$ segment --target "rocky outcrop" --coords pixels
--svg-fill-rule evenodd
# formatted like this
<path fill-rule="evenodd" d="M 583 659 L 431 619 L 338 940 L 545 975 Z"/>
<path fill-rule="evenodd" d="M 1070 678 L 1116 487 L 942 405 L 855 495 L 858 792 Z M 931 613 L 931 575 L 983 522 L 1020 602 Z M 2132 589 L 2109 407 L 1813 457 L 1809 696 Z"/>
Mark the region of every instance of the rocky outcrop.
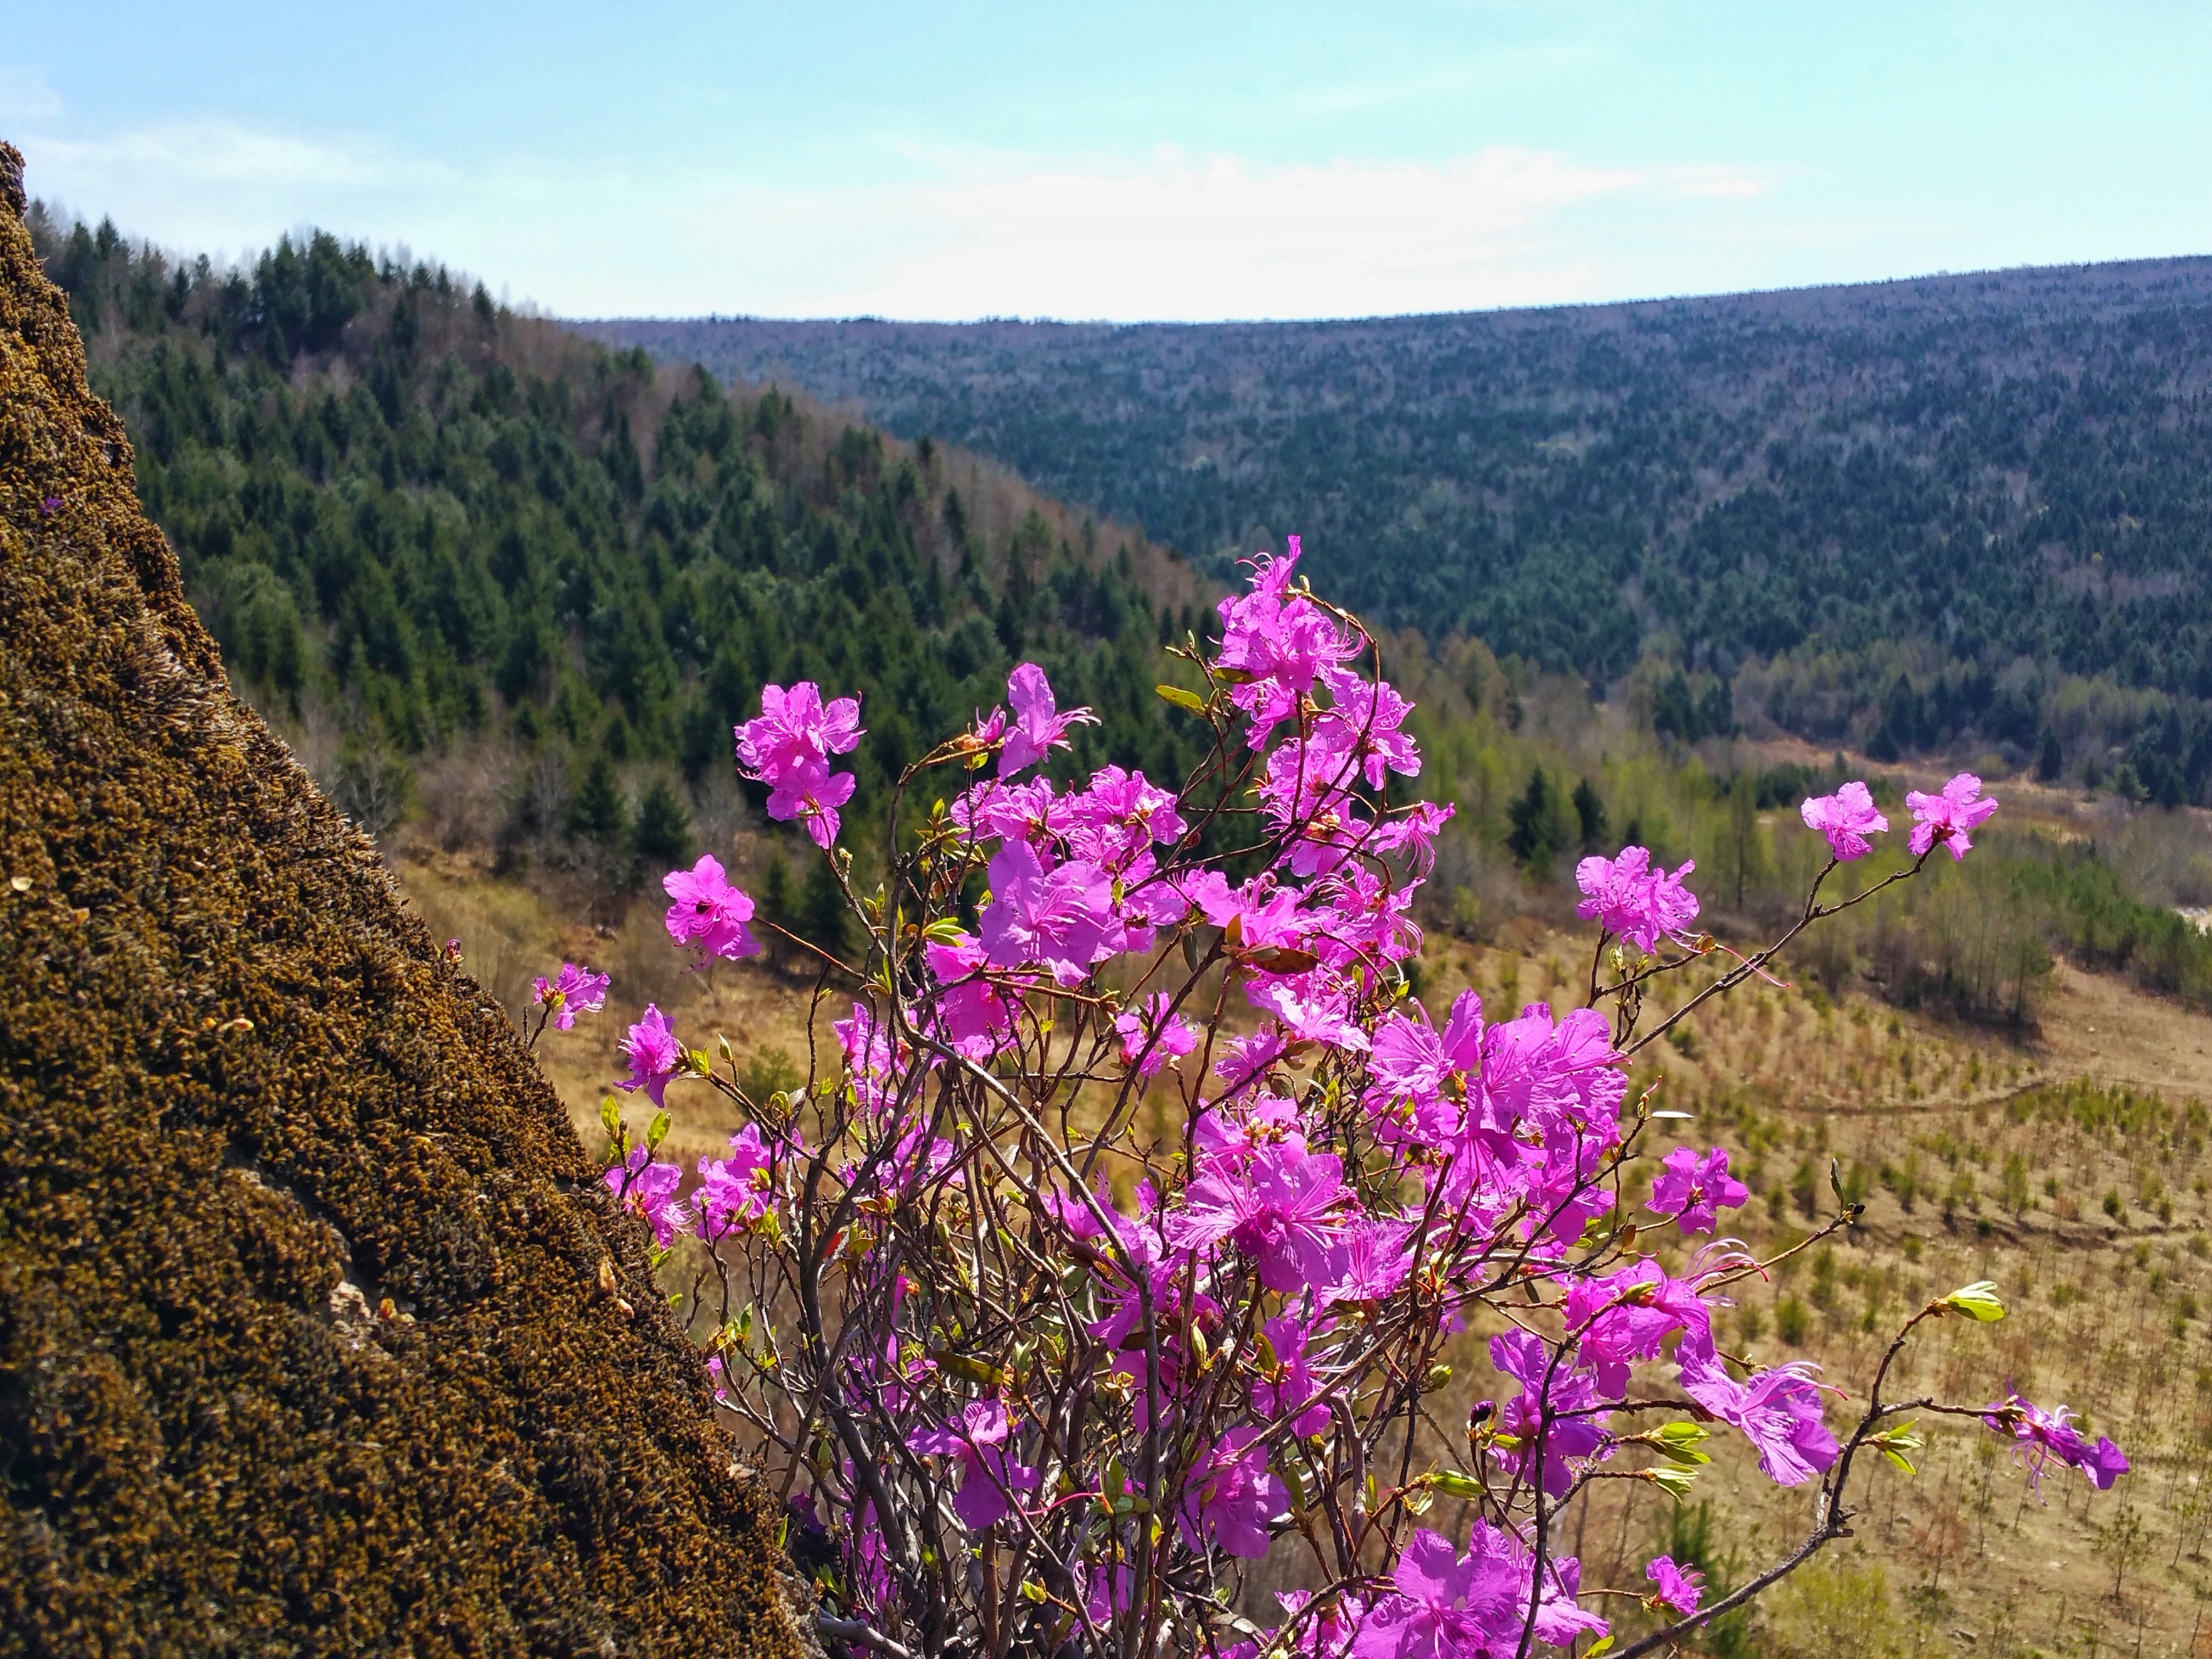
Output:
<path fill-rule="evenodd" d="M 173 556 L 137 504 L 124 428 L 88 388 L 82 343 L 22 226 L 21 157 L 0 145 L 0 1654 L 789 1654 L 794 1646 L 780 1601 L 769 1504 L 714 1423 L 700 1362 L 650 1290 L 639 1227 L 611 1209 L 559 1104 L 495 1005 L 408 914 L 374 854 L 224 681 L 217 650 L 185 601 Z"/>

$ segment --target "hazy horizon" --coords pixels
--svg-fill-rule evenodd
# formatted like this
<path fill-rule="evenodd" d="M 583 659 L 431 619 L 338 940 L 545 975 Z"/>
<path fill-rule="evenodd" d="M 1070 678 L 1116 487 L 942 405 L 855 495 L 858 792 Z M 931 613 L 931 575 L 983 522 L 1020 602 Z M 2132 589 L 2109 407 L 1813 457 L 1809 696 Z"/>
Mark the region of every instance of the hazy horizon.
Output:
<path fill-rule="evenodd" d="M 1881 4 L 1836 14 L 1740 5 L 1405 3 L 1374 8 L 1127 5 L 1075 14 L 982 3 L 915 11 L 873 3 L 828 17 L 763 7 L 664 6 L 643 22 L 558 0 L 531 9 L 399 1 L 371 15 L 245 3 L 181 22 L 173 9 L 121 0 L 92 52 L 65 12 L 33 12 L 0 45 L 0 131 L 27 151 L 31 191 L 167 246 L 234 255 L 306 222 L 441 258 L 557 316 L 1278 320 L 1447 313 L 1851 284 L 1929 273 L 2162 258 L 2212 246 L 2212 12 L 2201 8 Z"/>

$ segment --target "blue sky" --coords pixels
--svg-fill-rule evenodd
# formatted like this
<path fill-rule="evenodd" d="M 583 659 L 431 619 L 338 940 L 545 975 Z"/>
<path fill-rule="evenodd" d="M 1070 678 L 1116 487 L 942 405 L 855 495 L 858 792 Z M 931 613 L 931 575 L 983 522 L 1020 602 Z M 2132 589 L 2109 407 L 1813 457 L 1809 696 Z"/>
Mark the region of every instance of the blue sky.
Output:
<path fill-rule="evenodd" d="M 236 257 L 307 222 L 447 260 L 523 301 L 568 315 L 726 313 L 1191 319 L 1372 314 L 1791 286 L 1961 269 L 2212 252 L 2212 5 L 1682 4 L 990 5 L 699 6 L 236 4 L 200 9 L 118 0 L 97 10 L 26 6 L 0 37 L 0 131 L 27 152 L 32 191 L 173 247 Z"/>

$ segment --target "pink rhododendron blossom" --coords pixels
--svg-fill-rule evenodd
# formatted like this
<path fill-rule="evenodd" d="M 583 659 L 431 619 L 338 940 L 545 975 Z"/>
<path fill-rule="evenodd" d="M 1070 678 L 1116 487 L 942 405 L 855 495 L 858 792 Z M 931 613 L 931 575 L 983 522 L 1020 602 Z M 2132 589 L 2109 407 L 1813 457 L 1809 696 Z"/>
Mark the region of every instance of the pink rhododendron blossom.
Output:
<path fill-rule="evenodd" d="M 1257 1411 L 1270 1419 L 1289 1416 L 1292 1433 L 1309 1437 L 1322 1432 L 1332 1419 L 1328 1405 L 1316 1401 L 1321 1391 L 1308 1356 L 1309 1328 L 1306 1321 L 1286 1314 L 1269 1321 L 1263 1328 L 1278 1364 L 1273 1374 L 1264 1372 L 1252 1386 L 1253 1402 Z M 1329 1328 L 1326 1322 L 1312 1329 L 1311 1335 L 1325 1335 Z"/>
<path fill-rule="evenodd" d="M 625 1161 L 610 1167 L 602 1178 L 623 1206 L 641 1215 L 652 1229 L 657 1243 L 665 1249 L 688 1224 L 687 1211 L 677 1197 L 684 1173 L 679 1165 L 652 1162 L 649 1151 L 642 1145 L 633 1147 Z"/>
<path fill-rule="evenodd" d="M 1088 708 L 1079 708 L 1063 714 L 1057 711 L 1054 696 L 1042 670 L 1033 662 L 1018 665 L 1008 678 L 1008 696 L 1015 714 L 1000 753 L 999 776 L 1006 778 L 1043 759 L 1051 749 L 1072 747 L 1065 734 L 1073 725 L 1101 723 Z"/>
<path fill-rule="evenodd" d="M 989 957 L 981 945 L 963 933 L 949 941 L 930 941 L 924 948 L 925 960 L 942 988 L 939 1004 L 948 1045 L 966 1058 L 981 1061 L 994 1054 L 1015 1022 L 1016 1000 L 985 976 Z"/>
<path fill-rule="evenodd" d="M 2039 1492 L 2045 1466 L 2052 1461 L 2082 1469 L 2091 1484 L 2100 1491 L 2110 1488 L 2120 1474 L 2130 1473 L 2130 1462 L 2109 1437 L 2100 1437 L 2093 1446 L 2073 1424 L 2073 1413 L 2063 1405 L 2045 1412 L 2014 1393 L 1987 1407 L 1983 1419 L 1990 1428 L 2015 1440 L 2015 1456 L 2027 1473 L 2032 1488 Z"/>
<path fill-rule="evenodd" d="M 1552 1346 L 1531 1332 L 1516 1329 L 1493 1337 L 1489 1346 L 1493 1366 L 1522 1384 L 1522 1393 L 1504 1401 L 1498 1413 L 1498 1430 L 1519 1441 L 1518 1449 L 1506 1455 L 1526 1473 L 1534 1466 L 1538 1433 L 1548 1407 L 1553 1418 L 1544 1435 L 1541 1482 L 1544 1492 L 1556 1497 L 1567 1490 L 1574 1476 L 1569 1461 L 1595 1457 L 1607 1449 L 1606 1413 L 1594 1409 L 1600 1404 L 1597 1379 L 1588 1367 L 1554 1364 Z"/>
<path fill-rule="evenodd" d="M 715 957 L 734 960 L 759 954 L 762 948 L 745 925 L 754 915 L 754 902 L 727 881 L 722 865 L 711 855 L 702 855 L 690 871 L 671 871 L 663 878 L 664 889 L 672 901 L 664 920 L 667 932 L 679 944 L 690 945 L 698 952 L 701 965 Z"/>
<path fill-rule="evenodd" d="M 533 1002 L 550 1010 L 550 1024 L 563 1031 L 573 1028 L 578 1013 L 601 1012 L 611 981 L 609 975 L 564 961 L 556 976 L 550 981 L 541 975 L 534 981 Z"/>
<path fill-rule="evenodd" d="M 1741 1431 L 1758 1450 L 1760 1469 L 1780 1486 L 1797 1486 L 1830 1468 L 1838 1453 L 1838 1444 L 1825 1425 L 1820 1390 L 1803 1362 L 1792 1362 L 1754 1373 L 1747 1382 L 1738 1383 L 1724 1371 L 1708 1340 L 1685 1339 L 1677 1348 L 1681 1387 L 1702 1408 Z"/>
<path fill-rule="evenodd" d="M 1318 1300 L 1324 1305 L 1339 1302 L 1357 1304 L 1378 1301 L 1392 1295 L 1404 1284 L 1411 1270 L 1413 1223 L 1368 1218 L 1349 1223 L 1340 1235 L 1337 1248 L 1333 1254 L 1334 1277 L 1316 1287 Z"/>
<path fill-rule="evenodd" d="M 862 734 L 858 698 L 839 698 L 824 706 L 816 684 L 800 681 L 787 690 L 772 684 L 763 687 L 763 715 L 737 728 L 738 756 L 748 775 L 769 786 L 769 815 L 778 821 L 803 820 L 809 836 L 825 850 L 835 840 L 841 824 L 836 809 L 849 800 L 856 784 L 852 774 L 831 775 L 828 757 L 854 750 Z"/>
<path fill-rule="evenodd" d="M 1468 1553 L 1462 1559 L 1448 1538 L 1426 1528 L 1419 1529 L 1400 1558 L 1391 1580 L 1392 1592 L 1372 1603 L 1360 1621 L 1350 1650 L 1356 1659 L 1508 1659 L 1517 1651 L 1528 1621 L 1534 1565 L 1528 1547 L 1505 1531 L 1480 1518 L 1473 1523 Z M 1553 1558 L 1546 1563 L 1545 1581 L 1535 1596 L 1534 1634 L 1549 1645 L 1568 1647 L 1583 1632 L 1602 1635 L 1608 1628 L 1604 1620 L 1577 1606 L 1580 1565 L 1571 1558 Z"/>
<path fill-rule="evenodd" d="M 1654 1182 L 1646 1206 L 1654 1212 L 1674 1218 L 1680 1233 L 1712 1232 L 1717 1224 L 1717 1209 L 1741 1207 L 1749 1196 L 1747 1187 L 1729 1176 L 1728 1155 L 1724 1148 L 1714 1147 L 1702 1158 L 1689 1147 L 1676 1147 L 1662 1161 L 1664 1172 Z"/>
<path fill-rule="evenodd" d="M 702 1158 L 697 1167 L 702 1183 L 694 1199 L 700 1236 L 711 1241 L 765 1214 L 773 1198 L 770 1185 L 771 1155 L 758 1124 L 748 1124 L 729 1140 L 730 1155 L 724 1158 Z"/>
<path fill-rule="evenodd" d="M 971 1402 L 963 1410 L 957 1425 L 942 1429 L 920 1431 L 908 1437 L 908 1447 L 918 1454 L 957 1459 L 961 1469 L 960 1482 L 951 1502 L 955 1512 L 971 1530 L 988 1528 L 1011 1512 L 1013 1492 L 1034 1489 L 1039 1478 L 1037 1469 L 1014 1461 L 1004 1448 L 1012 1433 L 1012 1421 L 1003 1401 L 990 1400 Z"/>
<path fill-rule="evenodd" d="M 1211 1545 L 1231 1555 L 1257 1559 L 1267 1554 L 1270 1522 L 1286 1508 L 1288 1493 L 1283 1481 L 1269 1469 L 1267 1449 L 1256 1425 L 1232 1429 L 1218 1442 L 1194 1473 L 1177 1513 L 1178 1528 L 1187 1546 L 1194 1550 Z"/>
<path fill-rule="evenodd" d="M 1048 870 L 1032 848 L 1019 842 L 1005 844 L 989 864 L 992 902 L 981 915 L 981 939 L 991 963 L 1006 969 L 1042 963 L 1063 983 L 1074 984 L 1087 975 L 1103 944 L 1111 921 L 1111 884 L 1094 865 L 1077 860 Z"/>
<path fill-rule="evenodd" d="M 1698 1611 L 1703 1587 L 1703 1575 L 1698 1569 L 1680 1567 L 1670 1556 L 1662 1555 L 1647 1563 L 1646 1576 L 1655 1587 L 1647 1599 L 1651 1605 L 1667 1609 L 1677 1617 L 1685 1618 Z"/>
<path fill-rule="evenodd" d="M 1683 879 L 1694 870 L 1694 860 L 1686 860 L 1672 874 L 1653 864 L 1649 848 L 1631 845 L 1613 860 L 1587 857 L 1577 866 L 1576 879 L 1584 896 L 1577 914 L 1620 936 L 1648 954 L 1661 937 L 1678 939 L 1698 915 L 1699 901 L 1683 886 Z"/>
<path fill-rule="evenodd" d="M 1120 1057 L 1123 1064 L 1137 1066 L 1140 1081 L 1149 1082 L 1165 1064 L 1191 1053 L 1200 1039 L 1197 1029 L 1172 1012 L 1173 998 L 1165 993 L 1155 994 L 1137 1009 L 1123 1012 L 1115 1020 L 1115 1028 L 1121 1039 Z"/>
<path fill-rule="evenodd" d="M 1342 1228 L 1339 1210 L 1344 1194 L 1341 1158 L 1334 1154 L 1310 1154 L 1279 1145 L 1261 1149 L 1241 1170 L 1213 1164 L 1188 1186 L 1183 1208 L 1167 1217 L 1166 1239 L 1177 1249 L 1204 1250 L 1224 1240 L 1255 1260 L 1259 1278 L 1270 1290 L 1290 1291 L 1305 1284 L 1325 1284 L 1334 1276 L 1332 1255 Z"/>
<path fill-rule="evenodd" d="M 1301 552 L 1298 538 L 1291 537 L 1286 554 L 1275 558 L 1263 554 L 1253 560 L 1254 577 L 1249 592 L 1222 600 L 1218 609 L 1224 629 L 1216 667 L 1231 671 L 1231 702 L 1252 717 L 1249 741 L 1258 749 L 1273 726 L 1293 714 L 1322 670 L 1346 662 L 1358 648 L 1345 627 L 1308 598 L 1291 589 L 1291 580 Z"/>
<path fill-rule="evenodd" d="M 1671 1278 L 1656 1261 L 1646 1259 L 1606 1276 L 1578 1280 L 1569 1286 L 1564 1304 L 1568 1333 L 1577 1339 L 1580 1357 L 1591 1367 L 1601 1391 L 1616 1396 L 1627 1390 L 1632 1366 L 1657 1358 L 1667 1339 L 1678 1332 L 1691 1332 L 1693 1346 L 1710 1343 L 1711 1310 L 1692 1284 Z"/>
<path fill-rule="evenodd" d="M 739 763 L 771 786 L 789 775 L 826 763 L 830 756 L 852 751 L 862 734 L 858 698 L 839 698 L 825 705 L 815 682 L 799 682 L 787 689 L 770 684 L 762 687 L 762 715 L 736 728 Z"/>
<path fill-rule="evenodd" d="M 631 1076 L 617 1082 L 617 1087 L 631 1091 L 644 1088 L 657 1107 L 665 1105 L 664 1092 L 667 1082 L 684 1067 L 683 1051 L 668 1021 L 655 1005 L 649 1004 L 640 1021 L 630 1026 L 622 1048 L 630 1061 Z"/>
<path fill-rule="evenodd" d="M 1351 1017 L 1348 988 L 1325 969 L 1296 975 L 1258 976 L 1248 988 L 1247 996 L 1254 1006 L 1274 1016 L 1295 1039 L 1332 1044 L 1346 1051 L 1361 1052 L 1368 1048 L 1370 1041 Z"/>
<path fill-rule="evenodd" d="M 1801 816 L 1805 825 L 1826 837 L 1835 860 L 1850 862 L 1866 854 L 1871 848 L 1870 835 L 1888 830 L 1888 819 L 1875 806 L 1866 783 L 1856 781 L 1844 783 L 1834 795 L 1806 799 L 1801 805 Z"/>
<path fill-rule="evenodd" d="M 824 851 L 835 842 L 842 826 L 838 809 L 849 800 L 857 785 L 853 774 L 830 774 L 825 767 L 817 765 L 786 775 L 773 789 L 767 805 L 770 817 L 780 821 L 800 820 L 810 838 Z"/>
<path fill-rule="evenodd" d="M 1961 860 L 1972 843 L 1969 833 L 1997 811 L 1997 800 L 1980 798 L 1981 781 L 1972 774 L 1962 773 L 1953 777 L 1937 796 L 1910 791 L 1905 800 L 1916 820 L 1907 844 L 1915 857 L 1924 857 L 1937 843 L 1945 846 L 1955 860 Z"/>

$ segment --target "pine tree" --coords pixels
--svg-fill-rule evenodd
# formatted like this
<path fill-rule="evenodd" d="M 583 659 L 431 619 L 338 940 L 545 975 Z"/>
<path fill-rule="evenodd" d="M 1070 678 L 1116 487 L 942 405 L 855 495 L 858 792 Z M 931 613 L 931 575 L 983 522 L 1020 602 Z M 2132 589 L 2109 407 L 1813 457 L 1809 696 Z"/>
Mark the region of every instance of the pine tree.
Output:
<path fill-rule="evenodd" d="M 646 866 L 665 869 L 687 865 L 692 857 L 691 826 L 689 814 L 672 786 L 665 780 L 655 779 L 641 799 L 632 836 L 632 848 Z"/>
<path fill-rule="evenodd" d="M 1606 809 L 1591 781 L 1585 777 L 1579 781 L 1572 797 L 1572 804 L 1579 823 L 1582 851 L 1587 855 L 1603 853 L 1608 824 Z"/>
<path fill-rule="evenodd" d="M 825 858 L 813 860 L 800 897 L 798 925 L 792 931 L 824 951 L 842 958 L 848 946 L 851 919 L 845 896 Z"/>
<path fill-rule="evenodd" d="M 623 839 L 627 816 L 615 779 L 611 763 L 605 754 L 593 757 L 568 808 L 567 826 L 569 834 L 612 847 Z"/>
<path fill-rule="evenodd" d="M 1568 820 L 1566 801 L 1540 767 L 1532 769 L 1526 792 L 1508 808 L 1511 829 L 1507 846 L 1523 864 L 1540 873 L 1547 873 L 1557 855 L 1574 841 L 1575 830 Z"/>

